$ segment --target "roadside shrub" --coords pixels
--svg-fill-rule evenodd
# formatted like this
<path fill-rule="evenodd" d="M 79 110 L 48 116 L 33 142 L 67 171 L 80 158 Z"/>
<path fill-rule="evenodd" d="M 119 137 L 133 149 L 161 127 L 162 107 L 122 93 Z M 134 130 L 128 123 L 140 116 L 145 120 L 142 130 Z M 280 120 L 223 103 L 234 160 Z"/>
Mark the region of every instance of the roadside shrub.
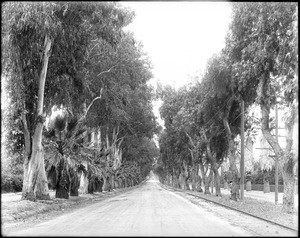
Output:
<path fill-rule="evenodd" d="M 1 191 L 2 193 L 9 192 L 18 192 L 22 191 L 23 181 L 23 156 L 19 154 L 11 156 L 8 158 L 2 158 L 2 164 L 1 162 L 2 167 L 1 176 Z"/>
<path fill-rule="evenodd" d="M 263 170 L 260 169 L 262 168 L 258 168 L 252 173 L 251 178 L 252 185 L 253 184 L 263 184 L 264 182 L 264 174 Z M 268 180 L 271 185 L 275 184 L 275 169 L 274 165 L 270 171 L 269 170 L 268 176 Z M 282 175 L 279 171 L 279 185 L 283 185 L 283 180 Z"/>

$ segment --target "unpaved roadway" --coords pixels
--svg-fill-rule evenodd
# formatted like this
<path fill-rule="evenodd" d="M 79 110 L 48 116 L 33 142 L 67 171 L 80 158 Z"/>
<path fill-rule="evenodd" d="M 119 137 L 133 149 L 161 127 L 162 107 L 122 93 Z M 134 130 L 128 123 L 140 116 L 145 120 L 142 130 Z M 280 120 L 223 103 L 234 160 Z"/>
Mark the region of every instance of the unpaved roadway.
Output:
<path fill-rule="evenodd" d="M 114 197 L 88 206 L 60 216 L 52 220 L 35 225 L 30 228 L 2 235 L 15 236 L 250 236 L 254 235 L 238 227 L 232 225 L 224 219 L 218 217 L 172 192 L 162 189 L 156 180 L 152 178 L 143 185 L 135 189 Z"/>

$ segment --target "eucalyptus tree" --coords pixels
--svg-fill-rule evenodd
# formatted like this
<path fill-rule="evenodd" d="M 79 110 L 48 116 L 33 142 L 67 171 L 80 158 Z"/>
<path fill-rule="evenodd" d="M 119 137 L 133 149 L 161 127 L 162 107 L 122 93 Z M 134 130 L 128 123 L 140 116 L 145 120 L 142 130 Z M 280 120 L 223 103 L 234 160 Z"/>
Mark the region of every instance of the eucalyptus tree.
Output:
<path fill-rule="evenodd" d="M 171 164 L 171 160 L 170 156 L 171 156 L 167 141 L 168 137 L 167 133 L 164 129 L 159 135 L 158 144 L 159 142 L 159 156 L 156 167 L 155 166 L 155 171 L 159 177 L 160 182 L 169 185 L 173 184 L 172 183 L 172 174 L 173 170 Z"/>
<path fill-rule="evenodd" d="M 226 155 L 228 146 L 224 127 L 222 123 L 222 113 L 220 110 L 221 106 L 223 106 L 222 101 L 216 97 L 212 97 L 213 92 L 209 91 L 210 96 L 203 97 L 200 105 L 196 105 L 198 113 L 198 119 L 200 139 L 202 142 L 202 146 L 204 146 L 205 155 L 207 163 L 210 165 L 210 169 L 214 174 L 216 189 L 216 195 L 221 197 L 220 184 L 220 175 L 218 171 Z M 210 181 L 212 177 L 208 177 L 210 178 L 205 179 L 205 192 L 208 193 L 209 191 L 208 189 Z M 201 85 L 203 91 L 206 87 L 205 84 L 207 83 L 209 78 L 204 78 Z M 203 173 L 203 167 L 201 165 Z"/>
<path fill-rule="evenodd" d="M 172 184 L 176 187 L 180 186 L 180 187 L 185 189 L 189 189 L 188 180 L 190 176 L 191 156 L 189 151 L 188 142 L 188 138 L 185 133 L 183 129 L 180 125 L 182 120 L 183 112 L 182 110 L 186 95 L 187 92 L 185 88 L 181 88 L 177 93 L 173 88 L 166 86 L 159 94 L 163 101 L 163 105 L 161 106 L 160 111 L 161 116 L 165 122 L 165 131 L 167 136 L 160 139 L 160 143 L 164 143 L 166 145 L 161 147 L 161 152 L 164 156 L 163 159 L 168 165 L 168 169 L 170 172 L 171 177 L 168 175 L 168 179 L 172 180 Z"/>
<path fill-rule="evenodd" d="M 223 129 L 222 124 L 221 115 L 217 115 L 219 107 L 222 103 L 215 97 L 209 97 L 214 93 L 208 88 L 210 79 L 207 75 L 204 81 L 191 87 L 183 88 L 176 92 L 170 88 L 166 88 L 162 93 L 163 104 L 160 109 L 161 115 L 165 122 L 166 130 L 165 128 L 166 136 L 161 137 L 160 144 L 163 162 L 173 169 L 172 181 L 174 186 L 174 173 L 176 177 L 186 174 L 187 178 L 191 176 L 192 184 L 192 189 L 202 191 L 200 184 L 201 180 L 198 174 L 200 168 L 203 181 L 205 185 L 205 193 L 209 193 L 209 187 L 213 173 L 215 174 L 217 191 L 217 195 L 221 195 L 218 169 L 224 158 L 227 147 L 225 137 L 225 133 L 218 133 Z M 181 173 L 175 174 L 175 170 L 181 170 Z M 188 189 L 189 185 L 183 186 Z M 192 168 L 191 174 L 189 167 Z"/>
<path fill-rule="evenodd" d="M 3 69 L 9 80 L 8 90 L 16 107 L 18 115 L 22 120 L 23 130 L 25 141 L 24 177 L 22 198 L 31 200 L 40 199 L 49 199 L 48 187 L 44 168 L 43 149 L 41 144 L 43 124 L 45 117 L 45 112 L 49 112 L 54 104 L 72 105 L 74 109 L 80 109 L 84 98 L 80 96 L 85 86 L 84 79 L 81 74 L 86 66 L 86 54 L 89 44 L 95 36 L 113 45 L 117 43 L 120 37 L 120 30 L 132 16 L 112 3 L 29 3 L 21 2 L 19 3 L 4 3 L 3 8 L 3 23 L 2 36 L 4 36 L 4 49 L 5 63 Z"/>
<path fill-rule="evenodd" d="M 153 95 L 153 91 L 146 83 L 152 77 L 151 68 L 151 64 L 145 53 L 143 52 L 142 45 L 135 40 L 133 34 L 129 32 L 123 32 L 118 45 L 112 46 L 104 42 L 100 39 L 95 41 L 90 45 L 88 57 L 92 63 L 89 70 L 87 70 L 85 76 L 88 80 L 86 96 L 91 99 L 97 95 L 100 87 L 103 91 L 103 95 L 102 99 L 95 102 L 86 121 L 87 125 L 94 129 L 96 137 L 100 135 L 99 141 L 104 141 L 107 134 L 110 138 L 114 129 L 119 127 L 120 137 L 125 137 L 122 144 L 123 156 L 124 160 L 138 160 L 138 158 L 132 158 L 131 153 L 132 148 L 137 148 L 144 145 L 139 145 L 138 141 L 142 141 L 146 138 L 152 138 L 159 128 L 152 110 L 151 102 Z"/>
<path fill-rule="evenodd" d="M 201 124 L 201 116 L 200 112 L 201 108 L 200 106 L 205 98 L 205 94 L 201 85 L 198 81 L 195 85 L 188 86 L 186 95 L 181 113 L 181 119 L 180 123 L 182 128 L 187 136 L 188 140 L 187 144 L 191 155 L 192 173 L 191 172 L 192 180 L 192 189 L 201 192 L 203 191 L 201 187 L 202 182 L 204 183 L 204 187 L 208 188 L 211 180 L 212 175 L 209 168 L 209 162 L 205 154 L 205 144 L 204 140 L 201 135 L 201 128 L 204 124 Z M 209 189 L 206 188 L 205 193 L 209 193 Z M 199 175 L 199 170 L 201 175 Z"/>
<path fill-rule="evenodd" d="M 216 117 L 211 116 L 212 123 L 216 122 L 215 126 L 219 127 L 221 131 L 225 133 L 228 147 L 227 156 L 229 159 L 229 179 L 233 184 L 232 188 L 238 187 L 238 169 L 236 165 L 238 157 L 237 159 L 235 138 L 240 132 L 240 117 L 239 117 L 241 110 L 239 104 L 243 93 L 239 89 L 233 81 L 231 67 L 225 49 L 218 55 L 212 56 L 208 62 L 205 76 L 204 77 L 204 86 L 205 90 L 210 92 L 208 99 L 208 107 L 211 101 L 209 100 L 214 100 Z M 236 193 L 233 190 L 230 197 L 236 201 Z M 253 92 L 249 89 L 248 94 Z M 208 113 L 210 112 L 208 108 Z M 246 106 L 247 109 L 248 104 Z"/>
<path fill-rule="evenodd" d="M 284 209 L 288 211 L 293 210 L 294 198 L 294 186 L 295 182 L 294 173 L 294 167 L 298 157 L 291 150 L 293 142 L 292 136 L 293 126 L 297 117 L 296 109 L 298 92 L 296 67 L 298 56 L 296 49 L 295 39 L 297 38 L 297 31 L 294 27 L 294 24 L 297 20 L 296 12 L 298 7 L 297 3 L 285 3 L 239 3 L 233 4 L 233 17 L 230 29 L 230 35 L 227 40 L 227 46 L 229 50 L 229 57 L 231 58 L 233 74 L 240 88 L 245 91 L 250 88 L 246 86 L 251 84 L 256 93 L 249 99 L 255 98 L 260 106 L 262 115 L 261 126 L 262 133 L 272 148 L 275 154 L 279 160 L 279 164 L 283 174 L 284 186 Z M 282 148 L 271 133 L 270 120 L 270 110 L 277 102 L 280 97 L 282 104 L 289 108 L 286 119 L 287 141 L 286 148 Z"/>

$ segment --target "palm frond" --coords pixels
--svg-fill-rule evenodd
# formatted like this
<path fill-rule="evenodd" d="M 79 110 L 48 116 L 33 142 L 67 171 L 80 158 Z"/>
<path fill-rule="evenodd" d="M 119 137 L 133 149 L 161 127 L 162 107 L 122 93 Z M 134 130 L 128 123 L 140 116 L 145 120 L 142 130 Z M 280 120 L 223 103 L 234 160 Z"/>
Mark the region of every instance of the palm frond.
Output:
<path fill-rule="evenodd" d="M 46 170 L 50 167 L 53 166 L 57 166 L 57 165 L 62 157 L 62 156 L 59 152 L 55 151 L 51 153 L 45 153 L 45 157 L 43 158 L 45 158 Z"/>

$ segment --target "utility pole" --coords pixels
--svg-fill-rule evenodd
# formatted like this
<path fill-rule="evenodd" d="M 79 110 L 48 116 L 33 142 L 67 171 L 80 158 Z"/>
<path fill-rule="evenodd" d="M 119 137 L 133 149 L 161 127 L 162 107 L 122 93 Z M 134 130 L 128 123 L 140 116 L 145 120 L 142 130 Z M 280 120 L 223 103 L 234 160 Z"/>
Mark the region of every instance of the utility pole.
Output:
<path fill-rule="evenodd" d="M 279 157 L 275 156 L 275 204 L 278 204 L 278 158 Z M 276 102 L 275 109 L 275 126 L 276 126 L 275 130 L 276 140 L 278 144 L 278 109 L 277 104 Z"/>
<path fill-rule="evenodd" d="M 241 118 L 241 154 L 240 171 L 241 177 L 240 181 L 241 197 L 241 201 L 245 200 L 244 199 L 244 102 L 242 99 L 241 106 L 242 111 Z"/>

